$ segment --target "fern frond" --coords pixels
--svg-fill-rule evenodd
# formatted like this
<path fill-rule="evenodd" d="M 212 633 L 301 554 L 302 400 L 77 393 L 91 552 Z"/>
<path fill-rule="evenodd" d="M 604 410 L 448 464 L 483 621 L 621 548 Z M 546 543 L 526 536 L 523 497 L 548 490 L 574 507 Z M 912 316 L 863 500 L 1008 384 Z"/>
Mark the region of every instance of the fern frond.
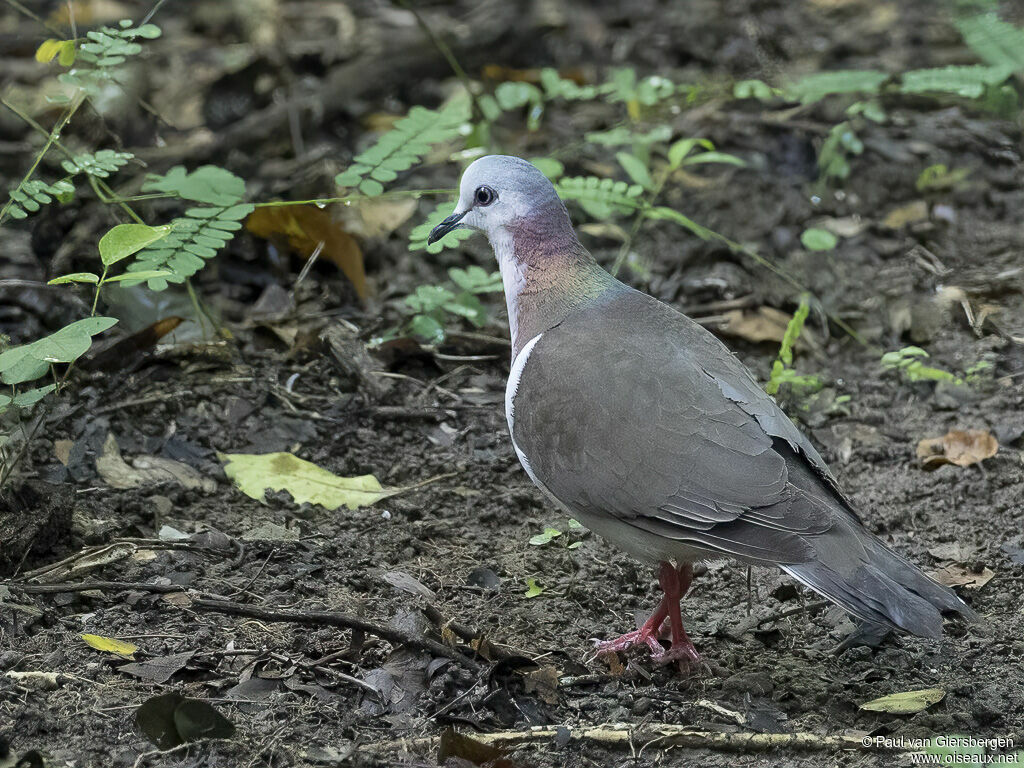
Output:
<path fill-rule="evenodd" d="M 213 258 L 235 235 L 242 227 L 241 222 L 255 209 L 252 204 L 243 203 L 224 207 L 203 207 L 187 209 L 184 215 L 171 221 L 172 231 L 155 246 L 145 249 L 138 254 L 135 261 L 128 267 L 128 272 L 146 272 L 156 270 L 166 270 L 174 273 L 169 276 L 148 279 L 147 283 L 151 290 L 159 291 L 167 288 L 169 282 L 181 283 L 204 267 L 207 259 Z"/>
<path fill-rule="evenodd" d="M 876 94 L 880 87 L 889 77 L 888 73 L 872 70 L 839 70 L 808 75 L 788 85 L 784 90 L 788 96 L 805 104 L 816 102 L 827 96 L 837 94 L 863 93 Z"/>
<path fill-rule="evenodd" d="M 968 98 L 981 98 L 987 86 L 997 85 L 1005 80 L 1009 74 L 1008 70 L 998 67 L 979 66 L 949 66 L 942 68 L 915 70 L 903 74 L 900 91 L 907 94 L 932 92 L 949 93 Z"/>
<path fill-rule="evenodd" d="M 625 182 L 593 176 L 563 178 L 558 181 L 556 189 L 561 199 L 575 201 L 590 215 L 597 219 L 606 219 L 616 214 L 628 213 L 642 206 L 639 198 L 643 191 L 642 187 L 636 184 L 630 185 Z"/>
<path fill-rule="evenodd" d="M 412 107 L 408 115 L 395 123 L 394 128 L 379 139 L 374 146 L 355 156 L 353 164 L 345 171 L 337 175 L 335 180 L 338 185 L 344 187 L 358 187 L 359 191 L 368 196 L 376 196 L 383 192 L 385 183 L 396 180 L 398 172 L 407 170 L 422 159 L 436 145 L 452 140 L 458 136 L 462 125 L 467 118 L 466 104 L 460 101 L 452 103 L 440 110 L 432 110 L 417 106 Z"/>
<path fill-rule="evenodd" d="M 993 11 L 969 16 L 956 21 L 956 25 L 969 48 L 988 65 L 1011 72 L 1024 72 L 1024 30 L 1002 20 Z"/>
<path fill-rule="evenodd" d="M 91 154 L 76 155 L 72 159 L 63 161 L 61 165 L 67 173 L 74 175 L 82 173 L 99 178 L 106 178 L 118 170 L 135 156 L 131 153 L 104 149 Z"/>
<path fill-rule="evenodd" d="M 124 63 L 128 57 L 137 55 L 143 51 L 142 46 L 135 42 L 136 38 L 155 39 L 161 35 L 160 28 L 152 24 L 145 24 L 139 27 L 132 27 L 131 20 L 121 20 L 118 28 L 107 26 L 87 32 L 87 41 L 78 46 L 76 58 L 78 66 L 60 75 L 57 80 L 80 89 L 91 95 L 95 95 L 103 84 L 114 79 L 115 68 Z"/>
<path fill-rule="evenodd" d="M 31 213 L 37 212 L 41 206 L 51 203 L 55 197 L 62 202 L 68 201 L 74 192 L 74 185 L 66 179 L 49 184 L 39 180 L 28 180 L 10 190 L 10 199 L 4 210 L 14 219 L 25 219 Z"/>

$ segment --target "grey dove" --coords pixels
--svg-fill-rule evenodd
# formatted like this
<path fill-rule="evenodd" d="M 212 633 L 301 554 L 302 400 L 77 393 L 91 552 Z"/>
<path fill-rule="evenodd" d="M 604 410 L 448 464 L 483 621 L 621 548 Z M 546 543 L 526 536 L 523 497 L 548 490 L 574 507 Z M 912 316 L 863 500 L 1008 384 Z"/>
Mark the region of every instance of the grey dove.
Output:
<path fill-rule="evenodd" d="M 640 560 L 656 565 L 664 597 L 649 620 L 641 628 L 598 646 L 602 653 L 647 646 L 657 660 L 696 664 L 700 658 L 681 624 L 680 602 L 693 580 L 693 562 L 731 557 L 745 564 L 777 567 L 863 621 L 928 637 L 940 636 L 945 612 L 975 615 L 949 588 L 938 584 L 868 531 L 817 450 L 723 343 L 697 323 L 663 303 L 620 282 L 601 267 L 577 239 L 568 212 L 549 180 L 530 163 L 511 156 L 487 156 L 474 161 L 463 173 L 456 210 L 429 234 L 432 243 L 459 226 L 483 232 L 490 241 L 502 275 L 511 333 L 511 365 L 505 400 L 508 425 L 516 454 L 532 481 L 565 513 Z M 667 652 L 658 641 L 667 619 L 672 641 Z"/>

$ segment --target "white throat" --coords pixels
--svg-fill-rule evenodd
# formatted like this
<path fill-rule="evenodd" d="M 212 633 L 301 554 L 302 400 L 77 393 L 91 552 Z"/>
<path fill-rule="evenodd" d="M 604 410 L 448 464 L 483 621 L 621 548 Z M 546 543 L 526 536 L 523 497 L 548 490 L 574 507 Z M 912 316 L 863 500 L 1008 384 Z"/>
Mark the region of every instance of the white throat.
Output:
<path fill-rule="evenodd" d="M 510 332 L 513 348 L 517 339 L 518 327 L 518 298 L 525 284 L 525 277 L 524 268 L 518 262 L 515 257 L 513 238 L 506 228 L 500 227 L 488 235 L 497 261 L 502 279 L 506 302 Z"/>

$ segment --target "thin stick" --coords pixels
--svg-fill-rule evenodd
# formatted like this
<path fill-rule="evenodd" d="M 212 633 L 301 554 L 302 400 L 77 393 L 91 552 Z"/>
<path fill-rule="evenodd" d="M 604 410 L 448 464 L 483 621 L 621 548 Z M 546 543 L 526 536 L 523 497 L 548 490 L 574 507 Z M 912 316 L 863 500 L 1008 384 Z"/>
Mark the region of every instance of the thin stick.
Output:
<path fill-rule="evenodd" d="M 133 590 L 160 594 L 183 593 L 190 597 L 190 604 L 183 607 L 195 610 L 252 618 L 262 621 L 309 625 L 330 626 L 360 631 L 377 636 L 394 644 L 404 645 L 456 661 L 475 672 L 483 670 L 484 666 L 456 648 L 450 647 L 429 638 L 409 634 L 347 613 L 326 611 L 271 610 L 235 602 L 203 593 L 191 592 L 178 585 L 163 585 L 140 583 L 94 581 L 74 583 L 45 585 L 6 583 L 0 585 L 29 594 L 49 594 L 81 592 L 95 590 Z"/>
<path fill-rule="evenodd" d="M 839 735 L 831 736 L 808 732 L 780 733 L 744 733 L 695 730 L 683 725 L 660 723 L 641 725 L 625 723 L 614 723 L 605 725 L 568 727 L 536 726 L 527 730 L 474 734 L 471 738 L 485 744 L 501 747 L 553 744 L 561 731 L 569 730 L 571 742 L 597 744 L 607 747 L 629 748 L 639 742 L 646 746 L 699 748 L 726 752 L 749 753 L 781 749 L 808 752 L 829 752 L 847 750 L 883 752 L 909 752 L 918 750 L 896 747 L 893 743 L 876 745 L 874 741 L 855 736 Z M 400 739 L 360 747 L 377 753 L 398 751 L 435 751 L 440 741 L 440 736 L 411 739 Z"/>

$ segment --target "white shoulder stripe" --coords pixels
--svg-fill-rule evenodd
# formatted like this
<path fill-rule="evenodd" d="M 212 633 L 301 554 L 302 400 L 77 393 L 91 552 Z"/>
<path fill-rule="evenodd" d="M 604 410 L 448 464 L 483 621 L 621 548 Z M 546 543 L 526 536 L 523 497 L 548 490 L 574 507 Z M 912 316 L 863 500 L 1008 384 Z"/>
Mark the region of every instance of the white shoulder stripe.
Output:
<path fill-rule="evenodd" d="M 514 401 L 525 366 L 533 348 L 542 337 L 544 333 L 541 333 L 531 339 L 521 350 L 513 361 L 507 383 L 505 401 L 505 412 L 511 434 L 514 424 Z"/>
<path fill-rule="evenodd" d="M 523 467 L 534 482 L 540 485 L 532 470 L 528 459 L 516 443 L 514 435 L 515 399 L 525 366 L 533 348 L 543 335 L 543 332 L 530 340 L 522 349 L 513 361 L 506 387 L 505 408 L 510 437 L 515 451 Z"/>

